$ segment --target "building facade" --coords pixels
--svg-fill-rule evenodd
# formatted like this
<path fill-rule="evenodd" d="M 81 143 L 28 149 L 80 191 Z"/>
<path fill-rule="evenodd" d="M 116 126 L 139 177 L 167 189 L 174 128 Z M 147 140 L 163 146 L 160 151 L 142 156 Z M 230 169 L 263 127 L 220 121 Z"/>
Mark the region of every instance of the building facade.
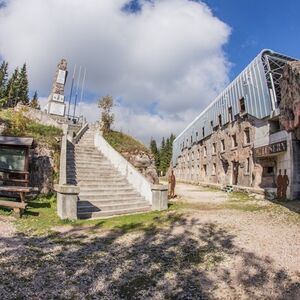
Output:
<path fill-rule="evenodd" d="M 176 138 L 173 144 L 173 156 L 172 163 L 177 180 L 194 183 L 208 183 L 265 189 L 275 193 L 277 176 L 279 172 L 288 176 L 290 181 L 287 191 L 287 197 L 291 199 L 300 198 L 300 171 L 300 167 L 297 163 L 300 157 L 300 143 L 293 132 L 287 132 L 280 122 L 280 112 L 281 94 L 280 83 L 284 68 L 289 63 L 296 60 L 292 58 L 269 50 L 263 50 L 219 96 Z"/>

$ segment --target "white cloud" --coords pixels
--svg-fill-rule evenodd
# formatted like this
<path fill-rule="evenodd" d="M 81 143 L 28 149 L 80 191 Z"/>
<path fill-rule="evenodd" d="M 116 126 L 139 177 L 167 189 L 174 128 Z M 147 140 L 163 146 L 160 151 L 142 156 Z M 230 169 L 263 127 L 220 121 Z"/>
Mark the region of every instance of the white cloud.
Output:
<path fill-rule="evenodd" d="M 109 93 L 119 99 L 123 106 L 116 108 L 117 124 L 124 132 L 128 132 L 145 141 L 149 140 L 150 136 L 159 137 L 173 132 L 177 133 L 187 125 L 224 86 L 227 82 L 228 63 L 222 50 L 223 45 L 227 42 L 230 32 L 229 27 L 215 17 L 205 4 L 186 0 L 157 0 L 152 2 L 140 0 L 143 5 L 141 12 L 133 14 L 126 13 L 121 9 L 129 0 L 42 0 L 10 0 L 5 8 L 0 10 L 0 55 L 14 67 L 26 61 L 28 65 L 32 91 L 38 89 L 40 96 L 47 97 L 50 90 L 56 65 L 63 56 L 69 61 L 69 70 L 72 71 L 74 64 L 85 66 L 87 70 L 87 90 L 98 97 Z M 89 119 L 95 119 L 97 113 L 96 98 L 93 104 L 88 103 L 82 109 Z"/>

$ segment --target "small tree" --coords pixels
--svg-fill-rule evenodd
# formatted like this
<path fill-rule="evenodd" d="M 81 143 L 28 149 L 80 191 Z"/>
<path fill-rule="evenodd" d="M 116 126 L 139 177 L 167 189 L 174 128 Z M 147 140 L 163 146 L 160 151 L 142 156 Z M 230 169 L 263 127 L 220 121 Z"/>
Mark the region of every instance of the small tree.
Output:
<path fill-rule="evenodd" d="M 40 110 L 40 104 L 39 104 L 37 91 L 35 91 L 35 92 L 32 99 L 30 103 L 30 107 L 32 107 L 32 108 Z"/>
<path fill-rule="evenodd" d="M 153 155 L 154 155 L 155 163 L 157 170 L 158 170 L 160 163 L 159 151 L 158 150 L 156 140 L 151 138 L 150 145 L 150 149 Z"/>
<path fill-rule="evenodd" d="M 98 103 L 98 106 L 101 110 L 102 108 L 101 117 L 102 129 L 105 134 L 111 130 L 111 125 L 113 124 L 114 118 L 114 114 L 111 113 L 111 110 L 113 106 L 113 97 L 108 95 L 101 98 Z"/>

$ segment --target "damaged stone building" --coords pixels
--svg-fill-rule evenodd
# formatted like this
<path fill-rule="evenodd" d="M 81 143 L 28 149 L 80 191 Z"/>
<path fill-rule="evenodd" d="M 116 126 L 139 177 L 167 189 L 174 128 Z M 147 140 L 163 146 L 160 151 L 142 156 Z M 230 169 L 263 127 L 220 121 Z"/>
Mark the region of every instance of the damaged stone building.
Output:
<path fill-rule="evenodd" d="M 271 50 L 263 50 L 211 104 L 177 137 L 173 144 L 173 167 L 177 180 L 185 182 L 218 184 L 222 186 L 230 185 L 254 191 L 267 191 L 271 193 L 276 193 L 276 179 L 279 172 L 287 174 L 290 180 L 286 195 L 290 199 L 300 198 L 300 143 L 297 131 L 300 124 L 299 96 L 295 90 L 299 92 L 299 70 L 292 64 L 300 62 L 292 58 L 275 52 Z M 297 87 L 288 86 L 293 85 Z"/>

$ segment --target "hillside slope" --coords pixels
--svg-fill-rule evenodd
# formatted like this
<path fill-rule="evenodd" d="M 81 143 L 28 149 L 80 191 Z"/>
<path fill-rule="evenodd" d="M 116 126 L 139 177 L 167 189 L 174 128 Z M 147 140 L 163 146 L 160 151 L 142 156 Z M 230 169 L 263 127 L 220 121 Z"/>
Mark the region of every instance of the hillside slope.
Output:
<path fill-rule="evenodd" d="M 110 131 L 109 133 L 105 133 L 104 137 L 113 148 L 117 151 L 137 169 L 152 183 L 155 184 L 159 182 L 154 158 L 150 150 L 144 145 L 140 142 L 134 138 L 130 136 L 120 132 L 114 131 Z"/>

